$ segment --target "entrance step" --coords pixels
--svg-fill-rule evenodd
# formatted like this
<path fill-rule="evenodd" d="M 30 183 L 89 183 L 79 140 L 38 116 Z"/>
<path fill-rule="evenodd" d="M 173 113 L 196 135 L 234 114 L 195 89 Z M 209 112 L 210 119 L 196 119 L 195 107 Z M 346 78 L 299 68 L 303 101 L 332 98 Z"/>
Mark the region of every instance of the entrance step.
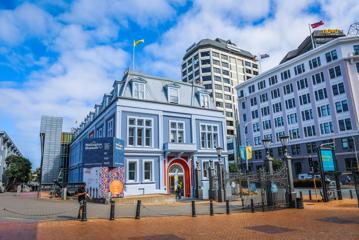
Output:
<path fill-rule="evenodd" d="M 141 200 L 141 203 L 144 204 L 152 203 L 153 204 L 163 204 L 174 203 L 176 202 L 176 198 L 174 194 L 151 194 L 147 195 L 141 195 L 131 196 L 127 196 L 123 198 L 119 198 L 113 199 L 116 203 L 123 204 L 136 204 L 137 202 L 137 200 Z"/>

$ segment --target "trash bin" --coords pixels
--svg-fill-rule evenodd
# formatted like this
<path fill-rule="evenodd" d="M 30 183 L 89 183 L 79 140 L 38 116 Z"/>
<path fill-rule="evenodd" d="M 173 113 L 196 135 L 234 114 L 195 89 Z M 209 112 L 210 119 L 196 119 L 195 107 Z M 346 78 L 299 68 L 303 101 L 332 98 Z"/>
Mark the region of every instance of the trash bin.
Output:
<path fill-rule="evenodd" d="M 297 197 L 296 200 L 296 208 L 299 209 L 304 209 L 304 205 L 302 199 L 299 197 Z"/>

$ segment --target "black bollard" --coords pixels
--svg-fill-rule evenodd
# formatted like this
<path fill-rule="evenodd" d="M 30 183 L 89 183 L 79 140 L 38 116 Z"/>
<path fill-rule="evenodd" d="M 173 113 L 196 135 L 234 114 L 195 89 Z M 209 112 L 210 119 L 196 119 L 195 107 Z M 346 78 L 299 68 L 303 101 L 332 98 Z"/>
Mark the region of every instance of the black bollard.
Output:
<path fill-rule="evenodd" d="M 230 209 L 229 200 L 226 200 L 226 214 L 230 214 Z"/>
<path fill-rule="evenodd" d="M 110 203 L 110 216 L 109 220 L 114 220 L 115 219 L 114 215 L 115 217 L 115 201 L 111 200 Z"/>
<path fill-rule="evenodd" d="M 309 200 L 312 200 L 312 195 L 311 190 L 307 191 L 309 192 Z"/>
<path fill-rule="evenodd" d="M 213 200 L 210 200 L 210 216 L 214 216 L 213 204 Z"/>
<path fill-rule="evenodd" d="M 83 204 L 82 214 L 81 221 L 87 221 L 87 204 L 86 200 L 83 200 L 84 203 Z"/>
<path fill-rule="evenodd" d="M 353 194 L 351 189 L 349 190 L 350 198 L 351 199 L 353 199 Z"/>
<path fill-rule="evenodd" d="M 244 199 L 242 198 L 241 197 L 242 207 L 244 207 Z"/>
<path fill-rule="evenodd" d="M 141 204 L 141 200 L 139 200 L 137 201 L 136 214 L 135 219 L 140 219 L 140 212 Z"/>
<path fill-rule="evenodd" d="M 196 211 L 195 206 L 195 202 L 196 201 L 192 200 L 192 217 L 196 217 Z"/>
<path fill-rule="evenodd" d="M 302 202 L 303 200 L 303 194 L 301 190 L 300 192 L 300 198 Z"/>
<path fill-rule="evenodd" d="M 264 204 L 263 200 L 261 204 L 262 212 L 266 211 L 265 210 Z"/>
<path fill-rule="evenodd" d="M 254 213 L 255 211 L 254 206 L 254 202 L 252 198 L 251 201 L 251 212 Z"/>

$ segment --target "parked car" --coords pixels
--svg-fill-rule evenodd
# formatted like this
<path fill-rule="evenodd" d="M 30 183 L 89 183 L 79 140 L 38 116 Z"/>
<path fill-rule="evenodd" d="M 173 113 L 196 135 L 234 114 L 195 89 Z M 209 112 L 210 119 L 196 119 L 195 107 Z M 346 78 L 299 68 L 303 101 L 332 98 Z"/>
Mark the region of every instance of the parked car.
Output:
<path fill-rule="evenodd" d="M 312 179 L 312 176 L 309 174 L 303 173 L 305 174 L 300 174 L 298 175 L 298 179 L 301 180 Z"/>

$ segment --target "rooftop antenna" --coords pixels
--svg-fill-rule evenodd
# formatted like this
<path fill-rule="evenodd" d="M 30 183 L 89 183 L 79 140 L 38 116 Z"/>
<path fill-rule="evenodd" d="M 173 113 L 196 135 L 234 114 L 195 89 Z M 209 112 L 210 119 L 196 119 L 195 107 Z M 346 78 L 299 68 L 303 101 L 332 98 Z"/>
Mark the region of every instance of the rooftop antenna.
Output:
<path fill-rule="evenodd" d="M 349 36 L 352 35 L 359 35 L 359 22 L 357 22 L 350 25 L 347 35 Z"/>

